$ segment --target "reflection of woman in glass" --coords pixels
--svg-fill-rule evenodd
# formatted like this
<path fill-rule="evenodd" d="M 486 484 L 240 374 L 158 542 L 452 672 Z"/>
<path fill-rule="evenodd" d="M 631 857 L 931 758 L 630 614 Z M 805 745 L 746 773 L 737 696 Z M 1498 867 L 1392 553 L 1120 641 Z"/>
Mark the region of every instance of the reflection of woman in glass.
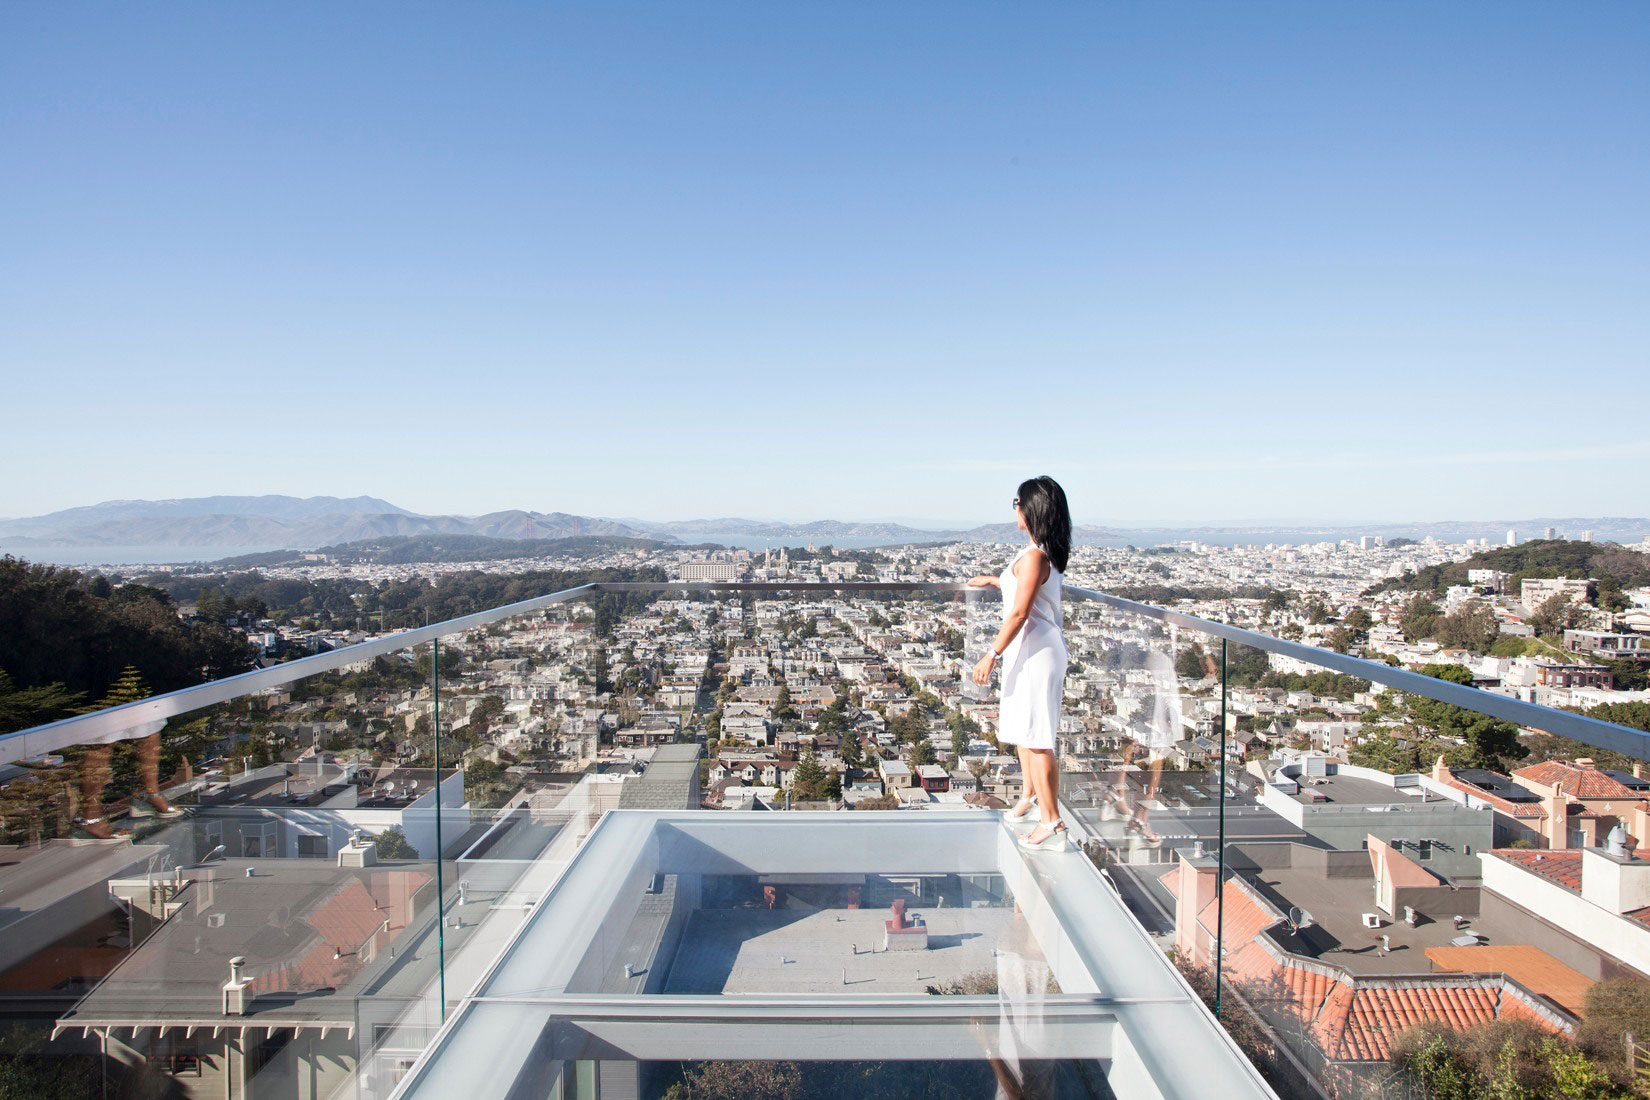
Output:
<path fill-rule="evenodd" d="M 1017 746 L 1025 782 L 1023 796 L 1007 815 L 1013 823 L 1029 821 L 1034 808 L 1040 812 L 1038 826 L 1019 842 L 1029 849 L 1064 849 L 1067 829 L 1058 817 L 1058 767 L 1055 740 L 1060 721 L 1064 678 L 1068 659 L 1063 637 L 1060 595 L 1069 555 L 1072 525 L 1064 491 L 1052 478 L 1041 476 L 1021 483 L 1014 504 L 1019 529 L 1028 533 L 1030 541 L 998 576 L 976 576 L 967 583 L 974 586 L 995 585 L 1002 589 L 1005 618 L 989 652 L 973 669 L 974 683 L 987 684 L 994 664 L 1002 661 L 998 740 Z"/>

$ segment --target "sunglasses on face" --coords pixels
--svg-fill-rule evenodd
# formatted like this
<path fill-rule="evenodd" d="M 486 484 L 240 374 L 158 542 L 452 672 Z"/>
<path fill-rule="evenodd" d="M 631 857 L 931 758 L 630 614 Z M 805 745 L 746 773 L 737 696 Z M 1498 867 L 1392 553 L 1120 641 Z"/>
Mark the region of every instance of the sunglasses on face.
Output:
<path fill-rule="evenodd" d="M 1020 506 L 1021 502 L 1020 498 L 1016 496 L 1012 501 L 1012 506 L 1016 508 Z"/>

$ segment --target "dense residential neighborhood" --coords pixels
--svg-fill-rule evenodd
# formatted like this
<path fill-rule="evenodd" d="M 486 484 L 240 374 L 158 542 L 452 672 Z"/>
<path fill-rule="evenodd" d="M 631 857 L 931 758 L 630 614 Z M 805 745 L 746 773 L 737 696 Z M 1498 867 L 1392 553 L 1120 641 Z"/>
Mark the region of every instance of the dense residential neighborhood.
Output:
<path fill-rule="evenodd" d="M 1061 798 L 1083 848 L 1139 922 L 1190 974 L 1225 957 L 1223 976 L 1296 1059 L 1363 1076 L 1401 1055 L 1404 1028 L 1519 1020 L 1541 1034 L 1573 1037 L 1609 1018 L 1611 992 L 1650 973 L 1650 783 L 1638 760 L 1377 682 L 1380 668 L 1406 668 L 1464 688 L 1645 729 L 1650 707 L 1650 575 L 1641 549 L 1547 540 L 1505 546 L 1367 540 L 1297 546 L 1076 547 L 1063 606 L 1069 661 L 1059 747 Z M 71 879 L 115 850 L 207 869 L 221 859 L 304 879 L 305 860 L 359 869 L 376 912 L 370 868 L 385 860 L 403 890 L 427 890 L 434 861 L 487 859 L 491 850 L 572 851 L 609 809 L 695 808 L 720 814 L 895 811 L 892 828 L 949 810 L 981 814 L 1011 805 L 1024 791 L 1019 755 L 997 741 L 996 688 L 978 689 L 967 677 L 1004 609 L 992 589 L 851 589 L 856 582 L 953 582 L 1002 568 L 1011 545 L 956 543 L 871 550 L 601 549 L 503 564 L 521 599 L 588 580 L 640 578 L 680 584 L 583 593 L 397 649 L 393 635 L 429 605 L 448 615 L 472 611 L 463 593 L 503 591 L 476 568 L 311 560 L 234 575 L 183 567 L 109 579 L 107 599 L 130 589 L 187 628 L 246 633 L 254 667 L 387 640 L 373 656 L 98 746 L 77 747 L 6 774 L 0 816 L 8 846 Z M 1153 617 L 1151 605 L 1319 648 L 1272 653 Z M 105 1006 L 122 972 L 88 958 L 80 979 L 95 990 L 69 1020 Z M 53 900 L 13 920 L 19 962 L 51 925 Z M 144 698 L 149 687 L 129 668 L 105 704 Z M 407 913 L 378 933 L 403 943 L 421 926 Z M 1553 577 L 1555 557 L 1602 566 Z M 1329 669 L 1326 653 L 1375 662 Z M 132 1028 L 147 1016 L 110 1004 Z"/>

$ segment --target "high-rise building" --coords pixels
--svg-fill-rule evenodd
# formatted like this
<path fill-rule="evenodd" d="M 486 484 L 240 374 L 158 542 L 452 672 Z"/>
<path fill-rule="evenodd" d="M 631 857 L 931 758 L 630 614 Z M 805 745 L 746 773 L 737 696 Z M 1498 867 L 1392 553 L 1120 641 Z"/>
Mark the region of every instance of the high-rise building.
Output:
<path fill-rule="evenodd" d="M 1553 526 L 1544 527 L 1543 534 L 1543 538 L 1547 540 L 1552 540 L 1556 538 L 1556 530 Z"/>
<path fill-rule="evenodd" d="M 1511 546 L 1516 546 L 1518 542 L 1517 530 L 1513 529 L 1509 529 L 1506 534 L 1506 545 Z"/>
<path fill-rule="evenodd" d="M 1587 543 L 1593 542 L 1593 530 L 1584 530 L 1580 536 L 1580 541 Z"/>

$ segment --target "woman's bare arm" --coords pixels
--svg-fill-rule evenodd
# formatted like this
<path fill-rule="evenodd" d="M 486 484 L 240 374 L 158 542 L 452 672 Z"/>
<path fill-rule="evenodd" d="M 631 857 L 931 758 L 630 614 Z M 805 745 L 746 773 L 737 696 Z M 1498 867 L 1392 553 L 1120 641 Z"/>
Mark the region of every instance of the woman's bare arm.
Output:
<path fill-rule="evenodd" d="M 1020 558 L 1012 567 L 1016 579 L 1014 603 L 1005 616 L 1004 623 L 992 647 L 993 651 L 1000 655 L 1014 638 L 1029 618 L 1031 608 L 1040 584 L 1049 576 L 1049 566 L 1046 554 L 1041 550 L 1034 547 Z"/>
<path fill-rule="evenodd" d="M 1050 566 L 1046 555 L 1041 549 L 1034 547 L 1015 563 L 1013 568 L 1016 581 L 1014 603 L 1005 616 L 1004 623 L 992 645 L 991 651 L 976 664 L 973 677 L 975 683 L 984 684 L 989 681 L 991 667 L 1028 620 L 1037 589 L 1048 578 Z"/>

